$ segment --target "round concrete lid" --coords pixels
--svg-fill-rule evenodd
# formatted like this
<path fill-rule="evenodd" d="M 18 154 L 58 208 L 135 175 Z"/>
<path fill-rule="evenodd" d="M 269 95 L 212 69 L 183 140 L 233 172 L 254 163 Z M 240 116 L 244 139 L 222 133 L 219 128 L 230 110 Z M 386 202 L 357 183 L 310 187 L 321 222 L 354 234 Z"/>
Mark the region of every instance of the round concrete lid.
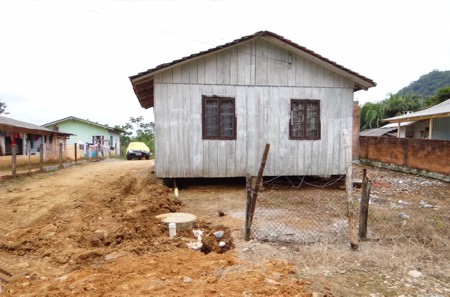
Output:
<path fill-rule="evenodd" d="M 155 217 L 159 219 L 164 223 L 175 223 L 178 230 L 188 229 L 192 228 L 193 224 L 197 217 L 193 215 L 188 213 L 181 213 L 177 212 L 179 213 L 167 213 L 158 215 Z"/>

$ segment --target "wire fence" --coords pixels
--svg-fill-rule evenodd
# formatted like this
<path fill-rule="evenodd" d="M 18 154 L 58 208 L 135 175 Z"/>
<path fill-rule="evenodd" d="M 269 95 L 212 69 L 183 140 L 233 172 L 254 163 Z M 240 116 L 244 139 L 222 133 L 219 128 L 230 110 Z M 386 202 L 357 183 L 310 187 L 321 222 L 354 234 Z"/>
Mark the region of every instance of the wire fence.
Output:
<path fill-rule="evenodd" d="M 258 194 L 251 230 L 251 236 L 256 239 L 264 241 L 286 242 L 303 244 L 349 242 L 349 232 L 347 212 L 347 203 L 345 187 L 345 176 L 338 176 L 327 179 L 308 180 L 303 177 L 294 177 L 278 177 L 263 181 L 263 189 Z M 411 241 L 429 248 L 434 251 L 450 253 L 450 206 L 445 195 L 448 184 L 438 181 L 431 181 L 425 178 L 405 174 L 402 179 L 392 180 L 387 183 L 374 177 L 369 202 L 367 226 L 367 239 L 372 240 L 397 241 Z M 354 186 L 352 192 L 355 203 L 355 221 L 359 223 L 359 217 L 361 197 L 361 189 Z M 354 180 L 361 179 L 361 170 L 357 168 Z M 427 189 L 436 191 L 436 195 L 426 193 Z M 431 197 L 425 200 L 424 196 Z"/>
<path fill-rule="evenodd" d="M 348 226 L 346 214 L 346 208 L 345 189 L 341 189 L 344 180 L 341 176 L 328 180 L 308 181 L 303 177 L 278 177 L 263 182 L 263 190 L 259 192 L 252 225 L 252 236 L 259 240 L 268 241 L 291 242 L 309 244 L 320 242 L 330 242 L 346 240 L 348 232 Z"/>

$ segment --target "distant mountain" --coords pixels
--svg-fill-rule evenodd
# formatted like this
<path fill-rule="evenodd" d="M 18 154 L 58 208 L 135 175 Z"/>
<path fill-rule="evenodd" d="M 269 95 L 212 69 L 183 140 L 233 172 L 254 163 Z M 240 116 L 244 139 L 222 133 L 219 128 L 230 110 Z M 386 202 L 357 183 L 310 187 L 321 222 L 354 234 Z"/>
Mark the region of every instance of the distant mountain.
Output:
<path fill-rule="evenodd" d="M 423 98 L 427 98 L 431 96 L 435 95 L 436 91 L 441 88 L 446 86 L 450 86 L 450 71 L 444 71 L 434 70 L 427 74 L 421 76 L 418 80 L 411 83 L 406 87 L 400 90 L 396 95 L 405 96 L 411 94 L 413 94 Z"/>

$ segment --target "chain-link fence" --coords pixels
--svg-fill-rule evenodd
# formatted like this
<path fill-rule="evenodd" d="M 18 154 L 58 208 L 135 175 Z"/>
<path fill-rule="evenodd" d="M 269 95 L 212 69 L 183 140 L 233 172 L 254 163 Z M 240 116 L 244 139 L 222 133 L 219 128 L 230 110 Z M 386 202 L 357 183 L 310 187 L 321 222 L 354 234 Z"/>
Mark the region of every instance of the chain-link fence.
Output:
<path fill-rule="evenodd" d="M 329 243 L 336 242 L 349 242 L 349 236 L 347 212 L 347 203 L 345 187 L 345 176 L 340 176 L 328 179 L 308 180 L 303 177 L 277 177 L 263 182 L 263 190 L 259 190 L 251 228 L 251 236 L 257 240 L 308 244 L 323 242 Z M 445 182 L 435 181 L 411 175 L 403 175 L 402 178 L 386 178 L 382 176 L 371 176 L 372 188 L 369 202 L 367 228 L 367 239 L 372 240 L 397 241 L 406 240 L 413 241 L 437 252 L 447 251 L 450 255 L 450 209 L 448 200 L 449 186 Z M 355 219 L 358 226 L 360 209 L 361 189 L 354 187 L 352 192 L 355 203 Z M 358 179 L 362 176 L 358 171 L 354 179 Z"/>
<path fill-rule="evenodd" d="M 319 242 L 327 242 L 341 240 L 345 240 L 348 233 L 348 226 L 346 214 L 346 207 L 345 190 L 340 188 L 343 182 L 342 176 L 327 180 L 307 181 L 301 177 L 277 177 L 263 183 L 263 190 L 259 191 L 251 231 L 252 237 L 259 240 L 302 243 L 307 244 Z"/>

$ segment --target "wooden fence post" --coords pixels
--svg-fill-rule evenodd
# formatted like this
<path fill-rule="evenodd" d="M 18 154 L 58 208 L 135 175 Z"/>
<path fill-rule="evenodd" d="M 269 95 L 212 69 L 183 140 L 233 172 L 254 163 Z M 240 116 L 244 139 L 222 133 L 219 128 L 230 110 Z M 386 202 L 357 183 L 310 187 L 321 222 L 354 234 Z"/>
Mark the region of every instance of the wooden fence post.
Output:
<path fill-rule="evenodd" d="M 353 198 L 352 191 L 353 186 L 352 173 L 352 153 L 350 143 L 350 137 L 348 133 L 347 129 L 344 129 L 343 134 L 344 138 L 345 154 L 346 161 L 345 163 L 347 167 L 346 172 L 346 181 L 345 186 L 346 184 L 347 208 L 347 213 L 349 230 L 350 244 L 352 250 L 357 250 L 359 246 L 356 227 L 355 212 L 355 202 Z"/>
<path fill-rule="evenodd" d="M 366 174 L 367 169 L 363 169 L 363 177 L 361 189 L 361 198 L 360 209 L 359 226 L 359 230 L 358 234 L 360 239 L 364 240 L 367 239 L 367 227 L 368 215 L 370 195 L 371 183 Z"/>
<path fill-rule="evenodd" d="M 246 177 L 246 213 L 244 229 L 244 240 L 249 242 L 250 238 L 250 229 L 251 231 L 250 224 L 250 220 L 249 222 L 250 216 L 250 212 L 252 199 L 251 190 L 252 189 L 251 182 L 251 176 L 249 173 Z"/>
<path fill-rule="evenodd" d="M 42 142 L 40 145 L 40 154 L 39 158 L 40 166 L 40 171 L 43 172 L 44 170 L 44 146 Z"/>
<path fill-rule="evenodd" d="M 27 174 L 31 175 L 32 174 L 31 171 L 31 140 L 29 139 L 27 139 L 26 143 L 26 147 L 28 158 L 28 165 L 29 173 Z"/>
<path fill-rule="evenodd" d="M 62 158 L 63 144 L 61 143 L 59 143 L 59 168 L 62 169 L 63 167 L 63 158 Z"/>
<path fill-rule="evenodd" d="M 77 158 L 78 144 L 76 143 L 74 143 L 74 154 L 75 164 L 77 162 Z"/>
<path fill-rule="evenodd" d="M 17 156 L 16 158 L 17 152 L 17 146 L 18 145 L 14 144 L 12 146 L 12 156 L 11 160 L 12 164 L 12 176 L 15 177 L 16 177 L 16 164 Z"/>
<path fill-rule="evenodd" d="M 258 175 L 256 179 L 256 183 L 253 191 L 251 194 L 250 203 L 246 213 L 246 228 L 248 228 L 248 238 L 250 235 L 250 231 L 252 223 L 256 205 L 256 202 L 260 186 L 262 182 L 262 178 L 270 147 L 270 144 L 266 144 L 262 159 L 259 170 Z"/>

